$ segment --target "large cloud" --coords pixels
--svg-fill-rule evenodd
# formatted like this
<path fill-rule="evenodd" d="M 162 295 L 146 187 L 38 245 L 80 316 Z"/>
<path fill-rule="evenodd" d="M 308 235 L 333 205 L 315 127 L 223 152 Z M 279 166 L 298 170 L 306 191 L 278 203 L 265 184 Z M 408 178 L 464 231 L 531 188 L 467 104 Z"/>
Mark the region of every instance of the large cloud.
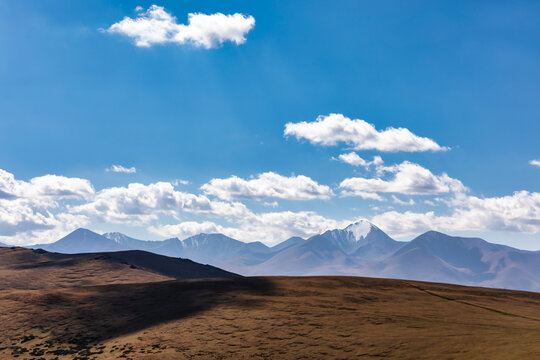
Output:
<path fill-rule="evenodd" d="M 274 212 L 255 214 L 251 214 L 245 217 L 237 219 L 237 226 L 224 226 L 218 225 L 212 222 L 183 222 L 172 225 L 163 225 L 152 227 L 149 230 L 164 237 L 175 237 L 184 238 L 202 232 L 210 233 L 213 232 L 218 232 L 239 240 L 248 242 L 257 241 L 261 241 L 267 244 L 275 244 L 294 236 L 298 236 L 306 238 L 323 232 L 330 229 L 341 228 L 351 223 L 351 221 L 339 221 L 323 217 L 315 212 L 309 211 L 294 212 L 290 211 L 285 211 L 281 212 Z"/>
<path fill-rule="evenodd" d="M 343 190 L 343 195 L 354 196 L 365 196 L 366 193 L 397 193 L 409 195 L 429 195 L 453 192 L 463 192 L 467 190 L 459 180 L 451 178 L 447 174 L 435 175 L 429 170 L 417 164 L 406 161 L 397 165 L 385 167 L 378 167 L 378 172 L 381 173 L 389 172 L 394 174 L 393 178 L 389 180 L 384 180 L 380 178 L 363 178 L 357 177 L 344 179 L 339 185 Z"/>
<path fill-rule="evenodd" d="M 271 172 L 259 174 L 256 178 L 247 180 L 234 176 L 223 179 L 213 179 L 208 183 L 203 185 L 201 188 L 206 194 L 214 195 L 222 199 L 228 200 L 239 199 L 250 199 L 259 200 L 267 198 L 272 198 L 293 200 L 327 199 L 333 196 L 333 192 L 328 186 L 319 184 L 311 178 L 302 175 L 287 177 Z"/>
<path fill-rule="evenodd" d="M 117 187 L 107 188 L 99 191 L 91 202 L 74 207 L 73 212 L 86 214 L 105 222 L 141 224 L 156 220 L 159 214 L 167 214 L 175 216 L 180 211 L 184 211 L 212 216 L 227 217 L 236 217 L 243 216 L 250 211 L 241 203 L 233 203 L 209 200 L 206 196 L 187 193 L 175 190 L 173 184 L 166 182 L 160 182 L 147 185 L 136 183 L 130 184 L 126 187 Z"/>
<path fill-rule="evenodd" d="M 188 14 L 188 25 L 178 24 L 177 19 L 160 6 L 152 5 L 144 12 L 140 11 L 135 19 L 126 17 L 122 20 L 110 26 L 106 31 L 110 33 L 116 33 L 125 35 L 134 39 L 137 47 L 148 47 L 154 44 L 172 43 L 177 44 L 189 44 L 208 49 L 216 47 L 227 41 L 242 45 L 246 40 L 245 35 L 255 26 L 255 18 L 238 13 L 227 15 L 220 13 L 210 14 L 192 13 Z"/>
<path fill-rule="evenodd" d="M 84 198 L 94 194 L 94 188 L 88 180 L 77 178 L 70 178 L 62 176 L 52 175 L 46 175 L 33 178 L 28 182 L 15 179 L 14 175 L 4 170 L 0 169 L 0 199 L 19 198 L 31 199 L 33 201 L 39 201 L 43 198 L 53 198 L 57 199 L 64 198 Z"/>
<path fill-rule="evenodd" d="M 69 199 L 83 199 L 91 197 L 94 193 L 94 188 L 88 180 L 54 175 L 48 175 L 32 178 L 29 182 L 15 179 L 14 175 L 0 168 L 0 239 L 4 242 L 12 244 L 26 244 L 30 242 L 42 241 L 47 242 L 55 240 L 66 228 L 72 230 L 72 226 L 78 226 L 87 223 L 87 217 L 79 215 L 72 215 L 65 212 L 59 201 Z"/>
<path fill-rule="evenodd" d="M 404 151 L 408 152 L 431 151 L 440 151 L 447 150 L 447 147 L 442 147 L 432 140 L 425 137 L 419 137 L 406 128 L 389 128 L 380 131 L 375 128 L 375 126 L 361 119 L 350 119 L 341 114 L 331 114 L 327 116 L 319 116 L 316 121 L 312 122 L 286 123 L 284 134 L 287 136 L 294 136 L 298 139 L 306 139 L 312 143 L 318 145 L 336 145 L 341 142 L 353 147 L 355 150 L 376 150 L 388 152 Z"/>
<path fill-rule="evenodd" d="M 149 227 L 149 231 L 164 237 L 176 237 L 180 239 L 184 239 L 188 237 L 202 233 L 208 233 L 206 234 L 217 233 L 223 233 L 227 230 L 222 226 L 218 225 L 213 222 L 208 221 L 200 222 L 190 221 L 186 221 L 177 224 L 163 225 L 153 226 Z"/>
<path fill-rule="evenodd" d="M 386 231 L 395 236 L 417 235 L 422 232 L 429 230 L 452 231 L 466 230 L 479 231 L 501 231 L 535 233 L 540 232 L 540 193 L 518 191 L 512 195 L 499 197 L 483 198 L 472 196 L 461 196 L 453 201 L 454 207 L 450 215 L 438 216 L 433 211 L 422 213 L 408 211 L 403 213 L 392 211 L 383 213 L 372 217 L 372 221 Z"/>

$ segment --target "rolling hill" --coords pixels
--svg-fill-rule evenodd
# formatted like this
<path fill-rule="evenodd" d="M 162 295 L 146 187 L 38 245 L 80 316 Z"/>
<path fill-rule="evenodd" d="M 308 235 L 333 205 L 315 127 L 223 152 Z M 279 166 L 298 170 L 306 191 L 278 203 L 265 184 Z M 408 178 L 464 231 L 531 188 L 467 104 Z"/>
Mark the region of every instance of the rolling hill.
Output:
<path fill-rule="evenodd" d="M 237 275 L 209 265 L 202 265 L 186 259 L 173 258 L 142 251 L 130 251 L 76 254 L 62 254 L 16 247 L 10 248 L 0 248 L 0 289 L 34 289 L 126 283 L 140 283 L 180 279 L 236 277 Z"/>
<path fill-rule="evenodd" d="M 540 359 L 540 343 L 538 339 L 540 328 L 540 294 L 496 289 L 477 288 L 411 281 L 350 277 L 267 277 L 188 280 L 53 289 L 0 291 L 0 358 L 53 359 L 262 359 L 451 359 Z"/>

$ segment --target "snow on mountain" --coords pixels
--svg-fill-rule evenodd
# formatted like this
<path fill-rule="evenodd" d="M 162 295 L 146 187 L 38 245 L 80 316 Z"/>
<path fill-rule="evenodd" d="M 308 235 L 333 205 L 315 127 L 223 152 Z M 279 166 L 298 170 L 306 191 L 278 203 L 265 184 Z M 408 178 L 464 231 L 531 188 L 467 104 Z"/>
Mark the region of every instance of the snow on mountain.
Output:
<path fill-rule="evenodd" d="M 369 233 L 374 225 L 369 222 L 370 221 L 365 220 L 361 220 L 357 222 L 348 226 L 343 231 L 347 231 L 353 234 L 356 241 L 358 241 L 365 238 Z"/>

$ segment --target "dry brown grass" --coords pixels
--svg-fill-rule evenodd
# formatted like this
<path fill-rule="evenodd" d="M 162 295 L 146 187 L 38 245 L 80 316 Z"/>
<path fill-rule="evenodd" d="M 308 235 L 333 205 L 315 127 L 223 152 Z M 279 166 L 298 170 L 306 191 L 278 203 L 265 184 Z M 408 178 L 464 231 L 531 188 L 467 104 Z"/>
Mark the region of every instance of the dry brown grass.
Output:
<path fill-rule="evenodd" d="M 314 277 L 294 278 L 270 277 L 214 280 L 195 280 L 37 290 L 0 290 L 0 358 L 52 359 L 56 358 L 101 359 L 127 358 L 132 359 L 347 359 L 370 358 L 426 359 L 540 359 L 540 294 L 407 281 L 348 277 Z"/>
<path fill-rule="evenodd" d="M 112 260 L 105 255 L 95 254 L 65 255 L 21 248 L 0 248 L 0 290 L 11 289 L 35 289 L 82 286 L 147 282 L 170 280 L 174 278 L 132 266 L 125 262 Z"/>

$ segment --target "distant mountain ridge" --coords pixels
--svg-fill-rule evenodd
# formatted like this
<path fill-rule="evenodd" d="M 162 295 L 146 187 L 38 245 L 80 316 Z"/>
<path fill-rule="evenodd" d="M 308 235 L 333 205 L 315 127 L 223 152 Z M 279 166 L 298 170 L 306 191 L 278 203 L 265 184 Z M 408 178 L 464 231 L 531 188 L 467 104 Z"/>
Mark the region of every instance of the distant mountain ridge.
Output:
<path fill-rule="evenodd" d="M 376 226 L 365 220 L 361 220 L 342 229 L 329 230 L 305 240 L 296 236 L 270 248 L 260 242 L 245 243 L 220 234 L 199 234 L 183 240 L 173 238 L 162 241 L 145 241 L 132 238 L 120 233 L 108 233 L 101 235 L 85 229 L 78 229 L 52 244 L 31 246 L 64 253 L 76 253 L 108 251 L 142 250 L 172 257 L 187 258 L 200 263 L 209 264 L 238 274 L 267 276 L 272 275 L 347 275 L 409 279 L 525 290 L 540 291 L 540 252 L 521 250 L 502 245 L 493 244 L 478 238 L 453 237 L 436 231 L 429 231 L 408 242 L 397 242 Z"/>

